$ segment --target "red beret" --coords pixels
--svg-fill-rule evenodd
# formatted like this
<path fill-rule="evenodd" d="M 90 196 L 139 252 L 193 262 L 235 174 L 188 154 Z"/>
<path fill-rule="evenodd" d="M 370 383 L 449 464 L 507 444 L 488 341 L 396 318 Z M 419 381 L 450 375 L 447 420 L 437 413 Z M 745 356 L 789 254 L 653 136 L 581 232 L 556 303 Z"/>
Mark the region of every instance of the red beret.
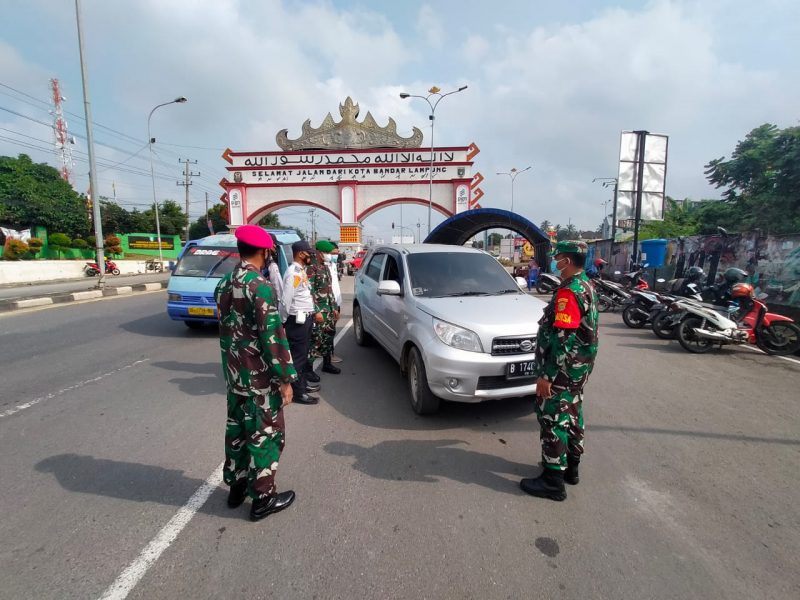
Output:
<path fill-rule="evenodd" d="M 255 225 L 243 225 L 236 228 L 235 233 L 236 239 L 256 248 L 267 249 L 271 249 L 275 246 L 272 237 L 262 227 Z"/>

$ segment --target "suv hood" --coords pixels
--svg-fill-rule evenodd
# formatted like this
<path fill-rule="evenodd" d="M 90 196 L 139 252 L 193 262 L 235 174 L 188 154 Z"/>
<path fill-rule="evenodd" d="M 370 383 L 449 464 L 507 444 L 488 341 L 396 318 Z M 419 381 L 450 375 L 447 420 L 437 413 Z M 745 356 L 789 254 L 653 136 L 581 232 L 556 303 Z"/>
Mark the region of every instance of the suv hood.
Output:
<path fill-rule="evenodd" d="M 484 350 L 488 352 L 495 337 L 516 336 L 535 334 L 538 330 L 538 321 L 542 316 L 545 303 L 527 294 L 522 293 L 493 296 L 475 296 L 440 298 L 417 298 L 417 308 L 436 318 L 474 331 L 481 339 Z"/>

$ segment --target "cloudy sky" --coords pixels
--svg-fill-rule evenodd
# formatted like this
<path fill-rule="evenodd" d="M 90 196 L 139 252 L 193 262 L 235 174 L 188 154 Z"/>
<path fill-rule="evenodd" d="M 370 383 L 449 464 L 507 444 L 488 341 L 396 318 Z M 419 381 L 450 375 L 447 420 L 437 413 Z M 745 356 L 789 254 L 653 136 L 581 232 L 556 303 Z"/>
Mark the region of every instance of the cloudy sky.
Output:
<path fill-rule="evenodd" d="M 157 191 L 159 198 L 183 199 L 178 158 L 197 159 L 200 175 L 191 189 L 192 217 L 202 215 L 207 191 L 213 204 L 219 197 L 218 181 L 225 173 L 221 150 L 276 150 L 275 133 L 285 127 L 294 138 L 307 117 L 316 125 L 349 94 L 382 125 L 392 115 L 405 136 L 416 125 L 428 133 L 427 104 L 399 99 L 400 90 L 421 94 L 434 84 L 446 91 L 467 83 L 470 89 L 447 99 L 437 108 L 436 145 L 479 145 L 476 169 L 485 174 L 483 206 L 509 208 L 510 182 L 494 172 L 534 165 L 515 182 L 515 209 L 537 223 L 543 220 L 593 229 L 600 223 L 609 192 L 591 179 L 616 175 L 620 130 L 643 129 L 671 135 L 667 193 L 673 197 L 712 198 L 719 195 L 703 178 L 703 164 L 728 153 L 749 130 L 765 121 L 790 127 L 800 120 L 800 7 L 798 0 L 615 0 L 423 1 L 312 0 L 82 0 L 94 121 L 101 195 L 116 196 L 123 206 L 146 208 L 151 196 L 146 146 L 147 115 L 153 106 L 182 95 L 190 102 L 161 108 L 153 118 L 153 134 L 157 139 Z M 87 190 L 88 172 L 74 4 L 71 0 L 4 0 L 0 25 L 0 154 L 29 153 L 35 160 L 56 164 L 48 115 L 49 79 L 57 76 L 62 84 L 70 131 L 76 135 L 76 189 Z M 384 209 L 365 221 L 365 235 L 388 238 L 400 208 Z M 282 222 L 308 228 L 307 208 L 288 208 L 279 212 Z M 318 219 L 322 235 L 338 236 L 337 222 L 325 212 Z M 405 207 L 404 224 L 426 221 L 426 208 Z"/>

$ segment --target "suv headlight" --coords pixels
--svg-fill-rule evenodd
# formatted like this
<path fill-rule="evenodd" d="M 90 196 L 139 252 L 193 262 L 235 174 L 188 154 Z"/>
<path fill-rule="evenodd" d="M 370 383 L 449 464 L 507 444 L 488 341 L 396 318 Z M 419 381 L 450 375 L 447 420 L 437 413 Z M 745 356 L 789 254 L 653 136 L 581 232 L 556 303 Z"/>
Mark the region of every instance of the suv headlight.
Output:
<path fill-rule="evenodd" d="M 463 350 L 475 352 L 483 352 L 482 346 L 479 337 L 473 331 L 433 318 L 433 327 L 436 334 L 442 342 L 452 347 Z"/>

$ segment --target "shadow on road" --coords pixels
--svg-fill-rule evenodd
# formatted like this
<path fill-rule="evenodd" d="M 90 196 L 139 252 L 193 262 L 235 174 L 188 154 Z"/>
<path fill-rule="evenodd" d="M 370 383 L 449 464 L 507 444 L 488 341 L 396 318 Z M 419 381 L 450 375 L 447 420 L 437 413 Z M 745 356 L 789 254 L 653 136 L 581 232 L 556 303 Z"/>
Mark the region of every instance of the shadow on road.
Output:
<path fill-rule="evenodd" d="M 95 458 L 91 456 L 72 454 L 61 454 L 44 459 L 35 465 L 36 470 L 43 473 L 52 473 L 63 488 L 72 492 L 102 496 L 137 502 L 150 502 L 174 506 L 183 506 L 186 502 L 205 481 L 187 477 L 180 470 L 163 468 L 158 466 Z M 226 489 L 221 488 L 213 493 L 211 498 L 200 510 L 205 513 L 228 518 L 244 518 L 246 513 L 227 509 L 225 502 L 227 495 Z"/>
<path fill-rule="evenodd" d="M 200 329 L 190 329 L 181 322 L 171 320 L 166 314 L 155 316 L 150 316 L 126 322 L 119 325 L 124 331 L 140 335 L 164 338 L 217 338 L 219 334 L 216 326 L 207 325 Z"/>
<path fill-rule="evenodd" d="M 493 455 L 472 451 L 465 447 L 470 444 L 461 440 L 443 439 L 439 440 L 393 440 L 381 442 L 371 447 L 366 447 L 344 442 L 331 442 L 324 446 L 325 451 L 335 456 L 354 457 L 353 469 L 377 479 L 434 483 L 444 478 L 467 484 L 476 484 L 495 491 L 518 495 L 523 495 L 517 484 L 519 478 L 530 475 L 538 469 L 530 465 L 512 462 Z"/>
<path fill-rule="evenodd" d="M 162 361 L 150 363 L 154 366 L 172 372 L 181 372 L 192 373 L 194 376 L 182 378 L 177 377 L 170 379 L 170 383 L 177 385 L 181 392 L 194 396 L 204 396 L 214 394 L 226 394 L 226 386 L 222 375 L 220 362 L 196 363 L 191 363 L 176 361 Z"/>

